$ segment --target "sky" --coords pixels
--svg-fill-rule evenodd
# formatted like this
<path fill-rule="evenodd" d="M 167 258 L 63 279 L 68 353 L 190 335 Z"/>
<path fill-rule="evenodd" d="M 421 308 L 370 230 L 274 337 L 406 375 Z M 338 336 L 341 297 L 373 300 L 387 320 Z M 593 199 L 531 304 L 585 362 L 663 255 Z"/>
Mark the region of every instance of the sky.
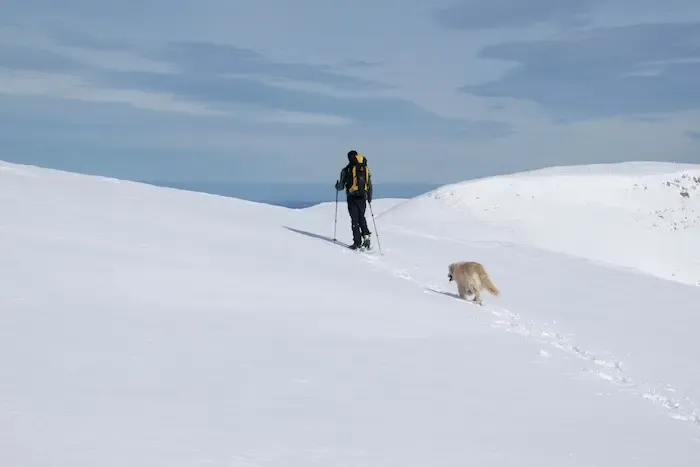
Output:
<path fill-rule="evenodd" d="M 700 163 L 700 3 L 696 0 L 365 0 L 334 2 L 319 0 L 120 0 L 3 0 L 0 21 L 0 160 L 138 180 L 203 181 L 334 182 L 351 148 L 367 156 L 375 181 L 445 183 L 548 166 L 645 160 Z"/>

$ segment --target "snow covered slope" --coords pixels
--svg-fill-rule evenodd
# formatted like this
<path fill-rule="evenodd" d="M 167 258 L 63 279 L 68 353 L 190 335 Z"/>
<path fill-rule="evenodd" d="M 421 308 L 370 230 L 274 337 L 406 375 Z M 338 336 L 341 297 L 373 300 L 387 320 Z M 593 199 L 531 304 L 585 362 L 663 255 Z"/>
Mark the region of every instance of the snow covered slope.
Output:
<path fill-rule="evenodd" d="M 485 227 L 472 219 L 437 239 L 430 227 L 414 223 L 429 216 L 435 205 L 377 200 L 373 206 L 384 256 L 351 252 L 328 240 L 333 235 L 334 203 L 298 211 L 214 196 L 0 162 L 0 291 L 0 465 L 4 467 L 53 466 L 89 467 L 214 466 L 432 466 L 696 466 L 700 460 L 700 341 L 700 288 L 611 268 L 565 255 L 493 239 L 465 239 L 464 231 Z M 447 263 L 459 259 L 482 260 L 503 292 L 501 297 L 486 296 L 483 308 L 456 299 L 446 277 Z M 350 237 L 346 208 L 338 205 L 338 238 L 346 243 Z"/>
<path fill-rule="evenodd" d="M 469 240 L 497 240 L 501 242 L 514 242 L 627 268 L 687 284 L 700 285 L 700 164 L 684 164 L 645 162 L 551 168 L 499 177 L 479 179 L 443 187 L 400 205 L 384 216 L 383 221 L 388 228 L 418 231 L 422 235 L 429 233 L 435 238 L 451 236 Z"/>

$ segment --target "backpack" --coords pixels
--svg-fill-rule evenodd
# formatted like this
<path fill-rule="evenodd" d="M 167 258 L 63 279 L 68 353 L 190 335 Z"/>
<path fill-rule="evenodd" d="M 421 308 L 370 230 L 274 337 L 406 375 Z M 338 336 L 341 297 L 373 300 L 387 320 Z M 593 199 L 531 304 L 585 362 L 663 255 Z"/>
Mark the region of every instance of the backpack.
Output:
<path fill-rule="evenodd" d="M 366 195 L 369 187 L 369 179 L 370 171 L 367 165 L 366 159 L 361 155 L 356 155 L 356 162 L 351 165 L 349 176 L 351 182 L 347 193 L 353 194 Z"/>

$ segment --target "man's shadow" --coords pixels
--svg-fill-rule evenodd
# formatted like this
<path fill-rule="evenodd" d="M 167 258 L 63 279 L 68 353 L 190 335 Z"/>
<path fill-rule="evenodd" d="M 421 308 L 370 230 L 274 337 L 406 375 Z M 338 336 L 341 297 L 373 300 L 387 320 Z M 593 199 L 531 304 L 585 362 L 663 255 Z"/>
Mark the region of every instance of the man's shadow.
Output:
<path fill-rule="evenodd" d="M 456 293 L 454 293 L 438 290 L 428 286 L 423 286 L 424 290 L 434 293 L 439 294 L 460 300 L 462 300 L 460 296 Z"/>
<path fill-rule="evenodd" d="M 332 238 L 311 232 L 306 231 L 294 228 L 287 226 L 283 227 L 293 232 L 313 238 L 319 239 L 330 243 L 339 245 L 349 247 L 349 245 L 336 239 L 336 240 L 332 239 Z"/>
<path fill-rule="evenodd" d="M 322 240 L 327 242 L 344 246 L 350 246 L 345 243 L 338 240 L 334 240 L 330 237 L 329 237 L 315 233 L 302 230 L 287 226 L 283 227 L 288 230 L 308 237 L 317 239 Z M 446 296 L 455 299 L 462 300 L 458 294 L 439 290 L 433 288 L 428 286 L 423 286 L 424 290 L 434 293 Z"/>

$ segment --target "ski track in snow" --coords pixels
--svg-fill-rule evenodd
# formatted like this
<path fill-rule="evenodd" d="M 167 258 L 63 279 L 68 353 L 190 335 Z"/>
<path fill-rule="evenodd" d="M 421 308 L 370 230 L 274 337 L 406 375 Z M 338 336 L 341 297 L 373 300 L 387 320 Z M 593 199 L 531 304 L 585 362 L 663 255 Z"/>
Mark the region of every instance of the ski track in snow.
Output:
<path fill-rule="evenodd" d="M 629 393 L 667 409 L 670 418 L 691 423 L 700 428 L 700 413 L 695 402 L 687 397 L 680 400 L 674 397 L 675 389 L 669 384 L 637 381 L 625 373 L 622 362 L 615 358 L 600 358 L 572 340 L 532 321 L 524 322 L 516 312 L 490 305 L 478 306 L 494 317 L 492 327 L 533 339 L 544 345 L 548 345 L 593 365 L 592 367 L 584 367 L 582 371 L 592 373 L 599 378 L 621 387 Z M 397 277 L 413 283 L 424 289 L 425 293 L 438 293 L 455 300 L 461 300 L 457 295 L 445 290 L 436 285 L 424 283 L 414 278 L 406 268 L 398 268 L 389 261 L 386 248 L 380 254 L 375 243 L 370 252 L 357 252 L 346 250 L 349 254 L 361 254 L 368 263 Z M 434 235 L 423 235 L 415 231 L 406 231 L 402 233 L 437 239 Z M 460 242 L 456 239 L 441 237 L 438 239 Z M 474 302 L 467 301 L 466 305 L 477 306 Z M 546 351 L 542 351 L 542 356 L 546 357 L 550 356 Z"/>

